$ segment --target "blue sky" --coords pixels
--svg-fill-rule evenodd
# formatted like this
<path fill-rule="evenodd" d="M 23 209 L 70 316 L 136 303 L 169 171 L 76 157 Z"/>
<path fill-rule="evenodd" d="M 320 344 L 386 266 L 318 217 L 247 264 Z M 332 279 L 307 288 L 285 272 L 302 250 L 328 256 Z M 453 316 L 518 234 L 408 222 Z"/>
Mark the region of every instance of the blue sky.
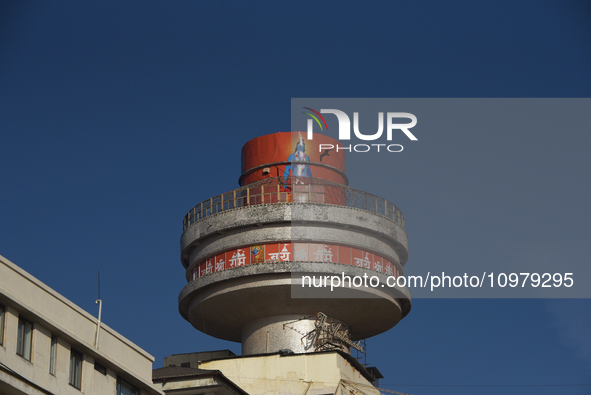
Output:
<path fill-rule="evenodd" d="M 178 315 L 177 295 L 186 283 L 178 249 L 184 214 L 201 200 L 235 188 L 240 174 L 240 148 L 249 138 L 289 129 L 291 97 L 589 97 L 591 90 L 591 5 L 582 1 L 468 2 L 295 2 L 291 3 L 127 2 L 1 2 L 0 12 L 0 253 L 94 315 L 98 269 L 101 273 L 104 322 L 157 357 L 154 367 L 160 367 L 164 356 L 175 353 L 229 348 L 238 353 L 240 345 L 219 341 L 196 331 Z M 387 377 L 380 382 L 384 388 L 415 394 L 520 394 L 591 393 L 591 380 L 591 305 L 589 300 L 505 299 L 415 299 L 411 313 L 394 329 L 368 341 L 368 360 Z M 573 160 L 578 178 L 556 173 L 546 181 L 556 185 L 545 201 L 567 215 L 554 232 L 565 236 L 551 245 L 547 210 L 513 218 L 520 240 L 532 248 L 523 252 L 524 259 L 547 247 L 560 258 L 584 257 L 589 209 L 583 205 L 574 213 L 572 202 L 588 195 L 588 136 L 556 132 L 556 151 L 547 150 L 547 161 Z M 442 218 L 429 217 L 429 188 L 412 158 L 399 158 L 402 187 L 397 196 L 385 196 L 404 211 L 411 244 L 410 266 L 430 249 L 425 236 L 441 228 Z M 459 221 L 474 215 L 474 209 L 456 214 Z M 523 150 L 520 159 L 527 163 L 533 151 Z M 466 146 L 490 140 L 476 136 Z M 363 180 L 351 180 L 351 186 L 363 187 Z M 495 201 L 483 199 L 483 206 L 494 207 Z M 446 165 L 434 160 L 424 168 Z M 533 230 L 545 230 L 541 238 Z"/>

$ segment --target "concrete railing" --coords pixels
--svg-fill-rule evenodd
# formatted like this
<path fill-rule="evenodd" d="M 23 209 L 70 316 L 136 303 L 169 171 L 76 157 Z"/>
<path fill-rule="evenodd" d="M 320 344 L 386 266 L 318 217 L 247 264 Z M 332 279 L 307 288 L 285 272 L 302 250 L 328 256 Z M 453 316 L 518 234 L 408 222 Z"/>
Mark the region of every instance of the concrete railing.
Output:
<path fill-rule="evenodd" d="M 392 203 L 375 195 L 364 192 L 356 189 L 333 183 L 328 183 L 324 180 L 292 177 L 287 183 L 282 182 L 280 178 L 270 178 L 261 183 L 252 184 L 208 199 L 198 204 L 188 212 L 183 221 L 183 231 L 200 220 L 213 214 L 238 208 L 266 204 L 289 203 L 304 203 L 327 204 L 351 207 L 371 212 L 389 218 L 404 228 L 404 218 L 400 210 Z"/>

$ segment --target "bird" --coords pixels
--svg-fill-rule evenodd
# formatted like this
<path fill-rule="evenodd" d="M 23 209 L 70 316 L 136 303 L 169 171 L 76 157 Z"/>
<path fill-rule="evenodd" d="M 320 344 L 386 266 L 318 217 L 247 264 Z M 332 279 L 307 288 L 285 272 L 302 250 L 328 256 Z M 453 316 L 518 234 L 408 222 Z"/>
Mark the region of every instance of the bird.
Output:
<path fill-rule="evenodd" d="M 324 156 L 329 156 L 329 151 L 332 149 L 327 149 L 323 151 L 325 152 L 321 154 L 320 156 L 320 160 L 321 162 Z"/>

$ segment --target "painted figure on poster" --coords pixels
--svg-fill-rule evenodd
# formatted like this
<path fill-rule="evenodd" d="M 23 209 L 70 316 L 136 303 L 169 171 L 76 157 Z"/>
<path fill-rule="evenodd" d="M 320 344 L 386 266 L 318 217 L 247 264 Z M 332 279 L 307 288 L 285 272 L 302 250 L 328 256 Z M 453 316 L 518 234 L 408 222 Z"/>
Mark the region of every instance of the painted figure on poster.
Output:
<path fill-rule="evenodd" d="M 286 165 L 283 177 L 284 182 L 287 182 L 291 170 L 293 178 L 295 176 L 295 183 L 303 183 L 298 177 L 307 177 L 311 178 L 312 174 L 311 170 L 308 164 L 302 163 L 292 165 Z M 296 147 L 293 153 L 289 155 L 288 160 L 290 162 L 310 162 L 310 158 L 305 152 L 305 142 L 299 133 L 299 139 L 296 145 Z"/>
<path fill-rule="evenodd" d="M 251 249 L 251 255 L 252 255 L 251 259 L 251 263 L 260 263 L 264 262 L 264 248 L 261 244 L 257 246 L 252 246 Z"/>

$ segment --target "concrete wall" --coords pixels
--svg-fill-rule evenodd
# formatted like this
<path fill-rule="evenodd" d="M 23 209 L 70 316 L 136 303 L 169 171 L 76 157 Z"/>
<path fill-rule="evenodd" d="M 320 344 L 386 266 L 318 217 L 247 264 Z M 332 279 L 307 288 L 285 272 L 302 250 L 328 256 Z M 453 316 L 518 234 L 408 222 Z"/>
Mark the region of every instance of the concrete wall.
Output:
<path fill-rule="evenodd" d="M 286 348 L 299 352 L 311 352 L 301 342 L 302 333 L 282 331 L 284 320 L 279 316 L 290 315 L 295 321 L 320 311 L 354 329 L 352 337 L 359 339 L 373 336 L 391 328 L 410 311 L 410 294 L 407 288 L 386 288 L 387 274 L 371 269 L 369 274 L 354 265 L 342 263 L 294 260 L 294 250 L 291 261 L 252 264 L 211 272 L 193 280 L 193 269 L 206 258 L 236 248 L 274 242 L 297 242 L 341 245 L 377 254 L 392 263 L 400 274 L 408 256 L 408 240 L 405 230 L 394 221 L 369 211 L 344 206 L 304 203 L 288 203 L 251 206 L 225 211 L 209 216 L 187 228 L 181 238 L 181 260 L 186 268 L 186 277 L 189 283 L 179 295 L 179 312 L 198 330 L 219 338 L 243 343 L 242 352 L 248 354 L 271 352 Z M 373 276 L 382 282 L 382 286 L 346 286 L 334 293 L 328 288 L 322 295 L 309 288 L 297 287 L 302 275 L 309 273 L 321 276 Z M 254 330 L 252 322 L 266 319 L 267 329 Z"/>
<path fill-rule="evenodd" d="M 363 210 L 348 207 L 317 204 L 291 204 L 275 204 L 247 207 L 226 211 L 207 217 L 188 228 L 181 237 L 181 259 L 187 270 L 186 279 L 190 282 L 192 267 L 203 259 L 216 253 L 233 248 L 269 242 L 306 241 L 330 244 L 334 243 L 347 245 L 373 251 L 390 260 L 400 264 L 400 273 L 408 257 L 408 240 L 405 230 L 393 221 L 379 215 Z"/>
<path fill-rule="evenodd" d="M 105 325 L 101 325 L 100 338 L 97 350 L 94 345 L 96 333 L 96 319 L 92 316 L 5 258 L 0 255 L 0 303 L 6 307 L 4 323 L 4 337 L 0 351 L 0 386 L 0 393 L 12 391 L 18 388 L 22 393 L 31 394 L 41 393 L 66 394 L 115 394 L 117 377 L 121 378 L 141 390 L 142 394 L 159 394 L 151 382 L 151 374 L 153 357 L 133 343 Z M 19 315 L 33 324 L 31 361 L 16 354 Z M 81 390 L 69 385 L 70 358 L 71 347 L 83 354 Z M 58 342 L 55 375 L 49 374 L 51 335 L 58 336 Z M 94 369 L 95 360 L 107 368 L 106 375 Z"/>
<path fill-rule="evenodd" d="M 372 386 L 347 360 L 337 353 L 329 353 L 294 355 L 289 356 L 273 355 L 248 357 L 211 361 L 200 364 L 201 369 L 217 369 L 249 394 L 260 394 L 264 395 L 277 394 L 304 394 L 306 390 L 308 395 L 334 394 L 342 379 L 367 386 Z"/>

